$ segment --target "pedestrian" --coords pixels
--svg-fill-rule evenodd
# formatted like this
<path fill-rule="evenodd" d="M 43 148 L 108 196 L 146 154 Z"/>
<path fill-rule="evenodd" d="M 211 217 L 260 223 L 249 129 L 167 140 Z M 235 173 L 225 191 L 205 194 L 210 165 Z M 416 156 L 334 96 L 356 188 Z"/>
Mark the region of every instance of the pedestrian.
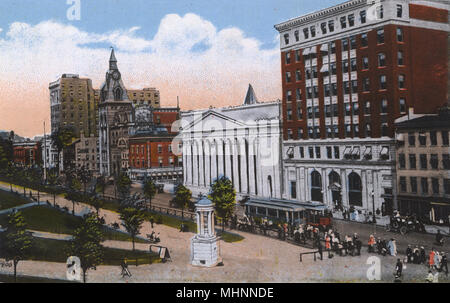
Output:
<path fill-rule="evenodd" d="M 408 245 L 407 250 L 406 248 L 407 263 L 412 263 L 413 252 L 411 246 L 412 245 Z"/>
<path fill-rule="evenodd" d="M 402 275 L 403 264 L 402 263 L 400 259 L 400 258 L 397 259 L 396 268 L 396 276 L 397 276 L 401 277 Z"/>
<path fill-rule="evenodd" d="M 428 264 L 430 269 L 433 269 L 434 265 L 435 267 L 434 258 L 435 255 L 434 248 L 432 248 L 429 254 L 429 259 Z"/>
<path fill-rule="evenodd" d="M 375 243 L 376 245 L 375 239 L 373 235 L 371 235 L 369 236 L 368 247 L 368 252 L 370 253 L 374 253 L 375 247 Z"/>
<path fill-rule="evenodd" d="M 441 265 L 441 270 L 444 270 L 445 275 L 448 276 L 448 272 L 447 257 L 445 253 L 444 252 L 440 253 L 442 254 Z"/>
<path fill-rule="evenodd" d="M 154 220 L 153 215 L 150 219 L 151 227 L 153 230 L 154 226 Z"/>
<path fill-rule="evenodd" d="M 331 240 L 329 235 L 327 234 L 326 233 L 325 242 L 325 248 L 328 252 L 331 248 L 330 240 L 331 242 Z"/>
<path fill-rule="evenodd" d="M 425 250 L 423 246 L 421 246 L 420 251 L 419 264 L 426 264 L 426 254 Z"/>
<path fill-rule="evenodd" d="M 437 251 L 436 251 L 434 256 L 434 260 L 435 268 L 439 271 L 440 271 L 441 257 L 439 252 Z"/>
<path fill-rule="evenodd" d="M 323 260 L 323 254 L 321 242 L 319 237 L 317 237 L 316 243 L 318 250 L 321 260 Z"/>

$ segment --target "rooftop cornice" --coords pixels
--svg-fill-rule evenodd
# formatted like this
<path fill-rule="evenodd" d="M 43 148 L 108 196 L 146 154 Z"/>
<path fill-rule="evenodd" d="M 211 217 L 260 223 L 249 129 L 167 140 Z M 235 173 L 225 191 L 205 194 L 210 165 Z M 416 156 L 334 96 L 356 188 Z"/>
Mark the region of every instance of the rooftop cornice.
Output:
<path fill-rule="evenodd" d="M 330 16 L 339 12 L 343 12 L 360 7 L 366 6 L 369 2 L 366 0 L 351 0 L 338 5 L 323 9 L 309 14 L 294 18 L 276 25 L 274 27 L 280 32 L 286 29 L 313 21 L 318 21 L 315 19 L 320 19 L 326 17 L 330 17 Z"/>

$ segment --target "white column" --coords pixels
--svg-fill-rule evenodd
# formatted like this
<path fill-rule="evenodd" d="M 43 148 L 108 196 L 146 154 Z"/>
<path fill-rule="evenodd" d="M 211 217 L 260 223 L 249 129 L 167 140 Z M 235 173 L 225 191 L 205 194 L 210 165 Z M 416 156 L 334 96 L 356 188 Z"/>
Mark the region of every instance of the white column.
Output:
<path fill-rule="evenodd" d="M 341 193 L 342 201 L 343 206 L 347 208 L 349 207 L 348 192 L 347 186 L 348 180 L 345 168 L 340 171 L 341 175 L 341 183 L 342 189 Z"/>
<path fill-rule="evenodd" d="M 218 166 L 219 177 L 225 175 L 223 161 L 223 142 L 222 140 L 218 140 L 217 142 L 217 146 L 218 164 L 217 168 Z"/>
<path fill-rule="evenodd" d="M 238 164 L 238 150 L 236 144 L 237 143 L 235 139 L 232 143 L 232 147 L 233 163 L 233 168 L 234 172 L 233 177 L 234 183 L 234 187 L 237 193 L 239 193 L 239 183 Z"/>
<path fill-rule="evenodd" d="M 256 194 L 255 187 L 255 179 L 256 177 L 254 173 L 254 153 L 253 142 L 249 142 L 249 164 L 248 162 L 249 170 L 249 177 L 250 185 L 249 183 L 250 190 L 250 194 L 254 195 Z"/>
<path fill-rule="evenodd" d="M 199 164 L 197 159 L 198 151 L 198 145 L 196 141 L 193 141 L 193 170 L 194 174 L 193 176 L 193 180 L 192 184 L 195 186 L 197 186 L 199 185 L 198 174 L 199 167 L 198 166 Z"/>
<path fill-rule="evenodd" d="M 231 164 L 232 166 L 231 159 L 231 150 L 230 152 L 231 147 L 229 141 L 230 140 L 225 140 L 223 144 L 225 145 L 225 149 L 226 169 L 225 175 L 232 181 L 232 176 L 233 178 L 231 171 L 232 173 Z"/>
<path fill-rule="evenodd" d="M 197 234 L 200 234 L 200 229 L 201 231 L 200 226 L 200 220 L 201 220 L 200 216 L 200 212 L 197 211 L 197 217 L 196 215 L 197 223 Z"/>
<path fill-rule="evenodd" d="M 211 146 L 211 184 L 214 183 L 217 178 L 217 171 L 218 167 L 217 166 L 216 157 L 217 149 L 216 142 L 213 142 Z"/>
<path fill-rule="evenodd" d="M 211 185 L 211 179 L 210 168 L 211 164 L 210 159 L 210 145 L 209 141 L 205 141 L 206 144 L 204 145 L 205 159 L 205 167 L 204 167 L 206 179 L 205 177 L 205 184 L 208 189 Z"/>
<path fill-rule="evenodd" d="M 198 165 L 199 173 L 199 177 L 198 184 L 201 186 L 205 185 L 204 174 L 203 155 L 203 146 L 204 142 L 202 139 L 198 144 L 198 152 L 199 158 L 198 156 L 199 161 Z"/>
<path fill-rule="evenodd" d="M 247 193 L 248 191 L 247 172 L 247 161 L 245 149 L 245 140 L 241 138 L 240 142 L 240 146 L 241 164 L 241 185 L 242 193 Z M 274 192 L 275 190 L 275 184 L 273 184 Z"/>

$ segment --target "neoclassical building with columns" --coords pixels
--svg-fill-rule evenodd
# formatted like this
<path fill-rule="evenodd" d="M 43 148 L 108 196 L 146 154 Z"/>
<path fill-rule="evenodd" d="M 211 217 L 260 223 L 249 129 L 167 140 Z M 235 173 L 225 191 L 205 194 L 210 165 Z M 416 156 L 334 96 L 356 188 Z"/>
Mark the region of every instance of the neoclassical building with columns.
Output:
<path fill-rule="evenodd" d="M 180 135 L 182 142 L 184 184 L 192 191 L 194 197 L 209 193 L 211 184 L 220 177 L 225 176 L 231 180 L 236 191 L 238 200 L 249 197 L 281 198 L 282 180 L 281 134 L 280 101 L 259 103 L 250 85 L 243 105 L 238 106 L 189 111 L 181 114 L 181 130 Z"/>

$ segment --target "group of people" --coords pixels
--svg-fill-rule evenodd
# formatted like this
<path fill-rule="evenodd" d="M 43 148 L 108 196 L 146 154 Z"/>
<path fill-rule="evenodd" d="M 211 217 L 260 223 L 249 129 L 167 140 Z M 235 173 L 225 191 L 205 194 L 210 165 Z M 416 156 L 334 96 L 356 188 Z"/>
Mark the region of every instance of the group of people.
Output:
<path fill-rule="evenodd" d="M 368 252 L 371 253 L 375 253 L 375 252 L 381 255 L 385 256 L 388 254 L 392 256 L 396 256 L 397 254 L 397 246 L 396 241 L 393 237 L 388 241 L 384 240 L 379 237 L 375 239 L 376 238 L 372 235 L 369 236 L 368 245 Z"/>
<path fill-rule="evenodd" d="M 341 240 L 341 236 L 337 230 L 333 231 L 331 229 L 324 233 L 325 249 L 330 252 L 333 252 L 341 256 L 345 256 L 349 255 L 354 256 L 359 256 L 361 253 L 362 242 L 361 241 L 355 232 L 353 236 L 345 235 Z M 334 254 L 329 254 L 330 258 Z"/>

